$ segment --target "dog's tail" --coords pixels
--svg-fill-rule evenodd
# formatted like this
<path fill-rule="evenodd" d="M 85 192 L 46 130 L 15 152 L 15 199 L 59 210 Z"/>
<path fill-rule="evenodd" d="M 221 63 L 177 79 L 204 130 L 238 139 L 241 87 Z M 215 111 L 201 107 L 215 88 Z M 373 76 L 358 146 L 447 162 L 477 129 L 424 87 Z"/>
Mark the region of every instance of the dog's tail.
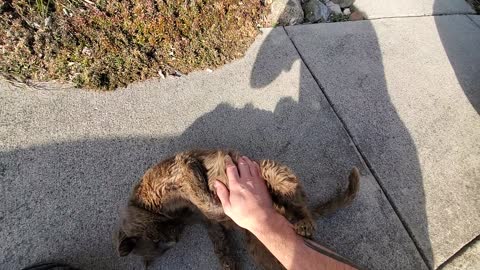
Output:
<path fill-rule="evenodd" d="M 359 189 L 360 181 L 360 174 L 358 168 L 354 167 L 351 172 L 349 178 L 349 183 L 347 189 L 343 192 L 341 192 L 335 197 L 329 201 L 318 205 L 313 208 L 313 215 L 315 219 L 320 217 L 331 213 L 340 208 L 345 207 L 351 203 L 355 197 Z"/>

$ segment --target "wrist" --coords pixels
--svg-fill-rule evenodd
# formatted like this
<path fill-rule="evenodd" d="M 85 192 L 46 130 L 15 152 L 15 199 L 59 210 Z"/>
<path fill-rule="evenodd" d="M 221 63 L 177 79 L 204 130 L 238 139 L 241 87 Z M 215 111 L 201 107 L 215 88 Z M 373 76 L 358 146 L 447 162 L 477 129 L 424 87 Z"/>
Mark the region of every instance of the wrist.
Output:
<path fill-rule="evenodd" d="M 272 214 L 268 215 L 254 226 L 247 229 L 252 233 L 259 239 L 263 235 L 274 233 L 281 233 L 286 230 L 291 230 L 292 226 L 285 217 L 281 215 L 275 211 L 273 211 Z"/>

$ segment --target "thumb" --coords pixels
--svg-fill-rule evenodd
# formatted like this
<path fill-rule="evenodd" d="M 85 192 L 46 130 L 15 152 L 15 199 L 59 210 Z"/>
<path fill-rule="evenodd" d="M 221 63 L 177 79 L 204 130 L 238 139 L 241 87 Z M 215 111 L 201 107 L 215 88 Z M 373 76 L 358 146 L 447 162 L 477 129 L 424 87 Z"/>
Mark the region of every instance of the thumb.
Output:
<path fill-rule="evenodd" d="M 221 182 L 217 180 L 215 180 L 214 186 L 216 190 L 218 196 L 221 202 L 224 209 L 230 207 L 229 195 L 229 191 L 225 185 Z"/>

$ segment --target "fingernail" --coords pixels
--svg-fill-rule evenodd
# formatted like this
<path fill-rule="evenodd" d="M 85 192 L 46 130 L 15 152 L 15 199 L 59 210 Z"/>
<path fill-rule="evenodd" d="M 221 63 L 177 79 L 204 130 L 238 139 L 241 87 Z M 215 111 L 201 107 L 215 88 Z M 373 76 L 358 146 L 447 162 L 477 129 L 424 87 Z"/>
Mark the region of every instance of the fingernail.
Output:
<path fill-rule="evenodd" d="M 242 160 L 243 159 L 247 161 L 249 161 L 249 158 L 245 156 L 242 156 Z"/>

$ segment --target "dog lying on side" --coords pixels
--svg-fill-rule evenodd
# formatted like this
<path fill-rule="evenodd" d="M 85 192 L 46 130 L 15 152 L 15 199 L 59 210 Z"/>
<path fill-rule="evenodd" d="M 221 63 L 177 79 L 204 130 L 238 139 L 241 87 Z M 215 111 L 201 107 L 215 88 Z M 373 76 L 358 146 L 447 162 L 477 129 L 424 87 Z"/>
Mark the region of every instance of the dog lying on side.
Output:
<path fill-rule="evenodd" d="M 225 158 L 228 154 L 235 163 L 241 155 L 235 151 L 211 150 L 194 150 L 180 153 L 163 161 L 146 171 L 140 182 L 134 189 L 121 219 L 120 227 L 115 236 L 116 247 L 121 257 L 131 253 L 142 256 L 146 267 L 155 258 L 160 256 L 177 243 L 185 226 L 198 222 L 206 224 L 208 233 L 220 262 L 222 269 L 237 269 L 230 248 L 228 230 L 237 226 L 224 213 L 215 191 L 214 184 L 215 180 L 222 181 L 228 188 L 228 181 L 225 170 Z M 286 217 L 293 225 L 296 232 L 303 237 L 311 238 L 315 230 L 315 219 L 349 204 L 358 192 L 360 176 L 357 168 L 352 168 L 347 189 L 326 203 L 317 205 L 310 211 L 306 204 L 306 197 L 302 186 L 298 179 L 288 167 L 272 160 L 259 160 L 261 174 L 266 183 L 276 211 Z M 257 264 L 265 269 L 285 269 L 256 237 L 244 229 L 248 250 Z"/>

